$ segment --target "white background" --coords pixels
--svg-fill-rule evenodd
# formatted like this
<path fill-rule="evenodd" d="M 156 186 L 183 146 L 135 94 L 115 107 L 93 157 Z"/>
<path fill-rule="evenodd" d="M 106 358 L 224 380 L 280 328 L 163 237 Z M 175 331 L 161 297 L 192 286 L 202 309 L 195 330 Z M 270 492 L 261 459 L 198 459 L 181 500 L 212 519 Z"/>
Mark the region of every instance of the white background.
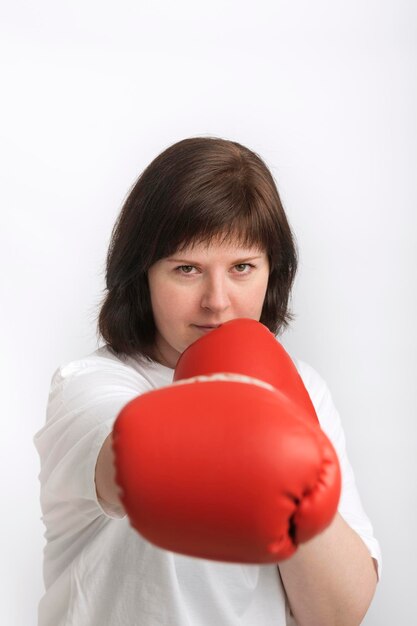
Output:
<path fill-rule="evenodd" d="M 211 135 L 239 141 L 260 154 L 272 171 L 298 241 L 301 261 L 292 304 L 298 318 L 284 341 L 293 354 L 311 363 L 328 382 L 344 425 L 350 457 L 361 496 L 383 550 L 383 578 L 364 624 L 375 626 L 414 623 L 417 610 L 416 575 L 416 318 L 417 4 L 407 0 L 282 0 L 250 2 L 220 0 L 196 1 L 9 1 L 0 7 L 1 108 L 0 127 L 2 399 L 0 457 L 2 481 L 0 623 L 15 626 L 35 626 L 37 605 L 42 592 L 43 528 L 39 504 L 38 457 L 31 438 L 43 426 L 50 379 L 57 366 L 96 349 L 95 318 L 104 285 L 104 260 L 112 227 L 128 189 L 145 166 L 166 147 L 188 136 Z"/>

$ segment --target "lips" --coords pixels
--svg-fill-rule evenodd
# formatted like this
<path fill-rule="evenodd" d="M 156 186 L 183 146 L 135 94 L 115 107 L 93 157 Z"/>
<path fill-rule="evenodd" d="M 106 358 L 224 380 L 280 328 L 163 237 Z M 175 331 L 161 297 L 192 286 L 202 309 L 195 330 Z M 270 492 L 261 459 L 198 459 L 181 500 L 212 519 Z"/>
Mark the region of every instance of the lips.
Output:
<path fill-rule="evenodd" d="M 206 329 L 212 329 L 217 328 L 222 325 L 220 324 L 216 325 L 193 325 L 196 326 L 197 328 Z"/>

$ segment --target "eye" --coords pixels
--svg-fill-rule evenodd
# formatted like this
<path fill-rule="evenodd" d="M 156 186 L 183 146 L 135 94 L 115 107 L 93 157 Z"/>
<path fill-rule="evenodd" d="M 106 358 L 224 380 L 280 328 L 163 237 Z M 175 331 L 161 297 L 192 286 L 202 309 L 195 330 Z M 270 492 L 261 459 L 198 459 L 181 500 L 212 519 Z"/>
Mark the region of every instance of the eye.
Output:
<path fill-rule="evenodd" d="M 240 268 L 245 267 L 253 268 L 256 267 L 252 264 L 247 263 L 243 263 L 235 266 L 236 268 Z M 250 270 L 249 270 L 245 272 L 241 271 L 237 272 L 241 274 L 245 273 L 249 273 Z"/>
<path fill-rule="evenodd" d="M 189 269 L 195 267 L 191 265 L 182 265 L 184 266 L 179 266 L 175 268 L 175 271 L 181 274 L 190 274 L 190 272 L 188 271 L 182 271 L 185 267 L 185 269 Z"/>

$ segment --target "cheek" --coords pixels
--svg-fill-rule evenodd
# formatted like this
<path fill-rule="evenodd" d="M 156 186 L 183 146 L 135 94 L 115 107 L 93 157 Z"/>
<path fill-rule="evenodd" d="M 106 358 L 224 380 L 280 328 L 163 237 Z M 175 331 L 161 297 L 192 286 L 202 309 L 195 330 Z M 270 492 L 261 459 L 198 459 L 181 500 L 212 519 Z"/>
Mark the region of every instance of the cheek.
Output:
<path fill-rule="evenodd" d="M 182 290 L 166 281 L 159 283 L 152 299 L 154 310 L 158 315 L 162 319 L 170 321 L 178 319 L 191 308 L 192 299 L 189 293 L 187 297 Z"/>
<path fill-rule="evenodd" d="M 267 280 L 257 285 L 255 288 L 247 299 L 248 306 L 250 307 L 255 311 L 261 310 L 265 299 L 267 288 L 268 282 Z"/>

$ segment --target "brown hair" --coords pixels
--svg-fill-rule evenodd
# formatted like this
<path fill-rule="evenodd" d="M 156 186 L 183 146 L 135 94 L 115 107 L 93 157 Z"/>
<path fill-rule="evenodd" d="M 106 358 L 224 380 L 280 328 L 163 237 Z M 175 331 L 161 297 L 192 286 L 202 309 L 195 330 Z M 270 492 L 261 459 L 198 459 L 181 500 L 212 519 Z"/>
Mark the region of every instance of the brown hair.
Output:
<path fill-rule="evenodd" d="M 191 137 L 173 144 L 156 157 L 145 169 L 132 187 L 113 228 L 106 261 L 106 294 L 100 306 L 97 329 L 109 348 L 119 355 L 141 355 L 149 361 L 156 333 L 147 276 L 147 271 L 152 264 L 194 243 L 211 241 L 219 236 L 232 237 L 241 245 L 263 249 L 268 255 L 270 273 L 260 321 L 275 334 L 282 331 L 294 317 L 288 310 L 290 295 L 298 263 L 296 244 L 271 173 L 262 159 L 255 153 L 239 143 L 215 137 Z"/>

